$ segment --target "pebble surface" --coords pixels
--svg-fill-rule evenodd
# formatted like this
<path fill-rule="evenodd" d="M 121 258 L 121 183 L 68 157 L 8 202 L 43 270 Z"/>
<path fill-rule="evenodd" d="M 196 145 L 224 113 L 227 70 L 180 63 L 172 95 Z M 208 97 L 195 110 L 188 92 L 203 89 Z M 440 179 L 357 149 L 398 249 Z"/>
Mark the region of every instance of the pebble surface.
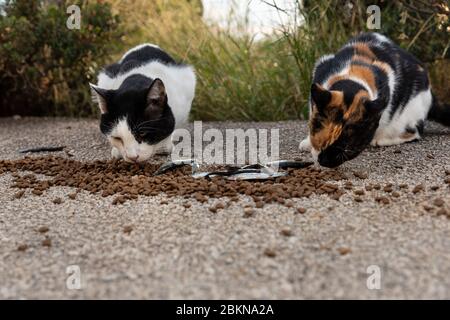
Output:
<path fill-rule="evenodd" d="M 309 197 L 289 199 L 287 205 L 277 202 L 261 204 L 250 196 L 238 194 L 236 202 L 229 202 L 227 198 L 190 201 L 181 196 L 168 198 L 163 195 L 143 196 L 113 205 L 114 195 L 103 196 L 65 186 L 49 187 L 39 196 L 26 189 L 23 194 L 10 187 L 16 178 L 10 173 L 0 174 L 0 298 L 157 298 L 161 299 L 210 298 L 220 299 L 383 298 L 450 298 L 450 191 L 450 130 L 428 123 L 423 141 L 393 147 L 370 148 L 356 159 L 338 169 L 349 178 L 335 183 L 346 192 L 336 201 L 326 194 L 313 194 Z M 109 148 L 100 133 L 97 120 L 41 119 L 25 118 L 20 120 L 0 119 L 0 160 L 24 158 L 17 150 L 46 145 L 65 145 L 70 152 L 70 160 L 83 161 L 108 160 Z M 298 150 L 298 143 L 306 134 L 306 122 L 274 123 L 204 123 L 203 128 L 280 128 L 280 157 L 286 159 L 309 158 Z M 66 268 L 73 265 L 81 267 L 82 290 L 69 290 L 65 287 L 67 278 Z M 380 266 L 382 273 L 382 290 L 367 290 L 367 269 L 373 265 Z M 376 197 L 386 197 L 390 203 L 377 202 Z M 65 152 L 58 152 L 54 156 L 69 157 Z M 43 175 L 37 174 L 37 179 L 46 179 Z"/>

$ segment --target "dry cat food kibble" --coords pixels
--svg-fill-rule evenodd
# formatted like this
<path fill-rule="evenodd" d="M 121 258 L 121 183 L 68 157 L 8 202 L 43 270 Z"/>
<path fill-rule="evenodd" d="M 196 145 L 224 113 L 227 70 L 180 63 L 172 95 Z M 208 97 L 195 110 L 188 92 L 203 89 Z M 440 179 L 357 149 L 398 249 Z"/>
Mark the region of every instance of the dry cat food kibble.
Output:
<path fill-rule="evenodd" d="M 439 207 L 443 207 L 445 203 L 444 200 L 443 200 L 439 198 L 438 198 L 434 200 L 433 203 L 435 206 Z"/>
<path fill-rule="evenodd" d="M 385 204 L 389 204 L 390 202 L 390 200 L 386 197 L 376 197 L 375 200 L 380 203 Z"/>
<path fill-rule="evenodd" d="M 38 231 L 40 233 L 45 233 L 49 231 L 49 228 L 47 226 L 43 226 L 39 228 Z"/>
<path fill-rule="evenodd" d="M 128 234 L 130 234 L 132 232 L 133 228 L 132 226 L 125 226 L 123 229 L 123 233 Z"/>
<path fill-rule="evenodd" d="M 254 210 L 253 209 L 248 207 L 249 208 L 245 208 L 244 211 L 244 215 L 245 217 L 249 217 L 253 216 L 254 212 Z"/>
<path fill-rule="evenodd" d="M 255 207 L 258 208 L 263 208 L 264 206 L 264 202 L 260 201 L 258 201 L 255 203 Z"/>
<path fill-rule="evenodd" d="M 17 249 L 18 251 L 22 251 L 22 252 L 27 250 L 28 249 L 28 245 L 26 244 L 22 244 L 18 246 Z"/>
<path fill-rule="evenodd" d="M 322 170 L 312 167 L 297 169 L 288 169 L 289 175 L 271 180 L 255 182 L 245 181 L 232 181 L 219 177 L 195 179 L 191 175 L 191 167 L 178 168 L 161 176 L 153 176 L 154 172 L 159 168 L 159 164 L 132 164 L 117 160 L 85 162 L 81 162 L 71 159 L 53 156 L 44 157 L 28 157 L 18 160 L 0 160 L 0 174 L 10 172 L 14 173 L 14 179 L 11 187 L 21 189 L 31 189 L 34 195 L 39 196 L 51 187 L 61 186 L 74 188 L 103 196 L 115 196 L 111 202 L 116 205 L 123 204 L 127 201 L 136 199 L 140 196 L 156 196 L 162 193 L 169 197 L 177 196 L 194 199 L 201 203 L 207 202 L 209 198 L 216 198 L 227 197 L 232 201 L 237 201 L 239 195 L 247 195 L 253 198 L 260 208 L 265 203 L 278 203 L 290 206 L 291 202 L 285 200 L 292 198 L 308 197 L 313 194 L 325 194 L 334 199 L 339 199 L 345 192 L 332 181 L 346 180 L 345 175 L 337 170 Z M 36 174 L 41 174 L 49 177 L 42 180 L 37 178 Z M 69 199 L 76 199 L 76 192 L 68 194 Z M 20 171 L 28 171 L 34 174 L 19 174 Z"/>
<path fill-rule="evenodd" d="M 71 193 L 67 195 L 69 196 L 68 197 L 73 200 L 76 199 L 77 194 L 75 193 Z"/>
<path fill-rule="evenodd" d="M 297 212 L 301 214 L 307 213 L 306 212 L 307 210 L 305 208 L 301 207 L 297 209 Z"/>
<path fill-rule="evenodd" d="M 340 247 L 339 249 L 338 247 L 338 252 L 342 255 L 346 255 L 350 253 L 351 251 L 351 249 L 347 247 Z"/>
<path fill-rule="evenodd" d="M 216 213 L 217 212 L 217 208 L 214 206 L 210 207 L 209 206 L 209 211 L 213 213 Z"/>
<path fill-rule="evenodd" d="M 143 196 L 157 196 L 162 194 L 166 197 L 181 197 L 188 200 L 182 204 L 186 208 L 190 208 L 193 199 L 201 203 L 206 203 L 211 199 L 227 197 L 229 201 L 238 201 L 240 195 L 245 195 L 253 200 L 253 206 L 244 209 L 244 216 L 249 217 L 254 214 L 255 208 L 259 209 L 270 203 L 280 204 L 293 209 L 295 204 L 289 199 L 308 197 L 314 194 L 325 195 L 337 201 L 346 192 L 342 189 L 353 190 L 354 202 L 363 202 L 365 193 L 381 189 L 385 196 L 375 194 L 375 201 L 381 204 L 388 204 L 396 198 L 400 198 L 400 193 L 394 190 L 393 183 L 388 183 L 383 186 L 379 183 L 356 187 L 341 171 L 326 169 L 322 170 L 313 166 L 299 169 L 288 169 L 288 175 L 270 180 L 256 181 L 228 180 L 222 177 L 201 178 L 197 179 L 191 176 L 192 172 L 190 167 L 180 167 L 159 176 L 152 175 L 161 166 L 153 163 L 141 164 L 132 164 L 117 160 L 85 162 L 76 161 L 72 159 L 53 156 L 29 157 L 18 160 L 0 160 L 0 174 L 10 172 L 13 177 L 12 188 L 20 189 L 11 200 L 22 198 L 26 189 L 31 189 L 31 193 L 36 196 L 42 196 L 50 187 L 69 187 L 77 189 L 67 194 L 67 198 L 75 200 L 79 191 L 83 190 L 104 197 L 113 196 L 112 204 L 119 205 Z M 208 207 L 213 214 L 227 207 L 222 201 Z M 413 193 L 425 192 L 424 184 L 414 186 Z M 365 179 L 366 173 L 354 172 L 355 177 Z M 64 202 L 64 198 L 55 198 L 52 203 L 59 204 Z M 408 187 L 406 183 L 397 186 L 405 192 Z M 162 199 L 160 205 L 169 205 L 169 199 Z M 307 210 L 303 208 L 297 208 L 296 212 L 303 214 Z M 336 181 L 344 180 L 341 188 Z M 439 190 L 437 185 L 430 190 Z M 38 179 L 37 175 L 46 176 Z"/>
<path fill-rule="evenodd" d="M 368 178 L 368 174 L 364 172 L 358 171 L 356 171 L 352 174 L 354 174 L 354 176 L 360 179 L 366 179 Z"/>
<path fill-rule="evenodd" d="M 19 191 L 14 194 L 14 198 L 17 199 L 18 199 L 22 198 L 25 193 L 25 192 L 26 191 L 23 190 Z"/>
<path fill-rule="evenodd" d="M 225 208 L 225 204 L 221 202 L 219 202 L 216 204 L 216 208 L 219 209 L 224 209 Z"/>
<path fill-rule="evenodd" d="M 415 186 L 413 190 L 411 191 L 416 194 L 417 193 L 422 192 L 420 191 L 424 191 L 424 187 L 422 184 Z"/>
<path fill-rule="evenodd" d="M 47 238 L 43 240 L 41 244 L 42 246 L 47 247 L 51 247 L 52 245 L 51 240 L 48 238 Z"/>
<path fill-rule="evenodd" d="M 34 189 L 33 188 L 32 193 L 35 195 L 40 196 L 44 193 L 43 192 L 42 190 Z"/>
<path fill-rule="evenodd" d="M 274 249 L 268 248 L 266 250 L 265 248 L 264 254 L 268 257 L 272 258 L 276 257 L 276 251 Z"/>
<path fill-rule="evenodd" d="M 444 208 L 442 208 L 438 210 L 436 214 L 439 216 L 447 216 L 447 218 L 450 218 L 450 213 Z"/>

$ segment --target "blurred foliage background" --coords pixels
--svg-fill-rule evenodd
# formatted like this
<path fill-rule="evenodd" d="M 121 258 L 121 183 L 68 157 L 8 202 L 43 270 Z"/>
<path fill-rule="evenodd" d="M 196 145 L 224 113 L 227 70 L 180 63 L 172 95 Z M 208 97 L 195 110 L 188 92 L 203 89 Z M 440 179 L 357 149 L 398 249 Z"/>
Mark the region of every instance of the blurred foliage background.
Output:
<path fill-rule="evenodd" d="M 44 115 L 91 116 L 98 110 L 90 103 L 90 94 L 87 84 L 95 78 L 95 73 L 101 65 L 110 59 L 110 53 L 117 49 L 116 43 L 121 43 L 118 15 L 112 15 L 111 6 L 99 2 L 75 1 L 82 11 L 82 29 L 74 31 L 67 28 L 66 23 L 69 16 L 65 11 L 74 1 L 52 1 L 7 0 L 2 9 L 3 13 L 0 17 L 0 115 L 18 114 L 23 115 Z"/>
<path fill-rule="evenodd" d="M 203 8 L 200 0 L 92 0 L 76 1 L 81 7 L 82 21 L 80 30 L 69 30 L 65 26 L 68 15 L 65 9 L 74 1 L 42 0 L 7 0 L 0 15 L 0 114 L 86 116 L 97 116 L 96 106 L 91 102 L 88 82 L 95 81 L 95 75 L 103 65 L 119 58 L 124 51 L 137 44 L 145 42 L 156 43 L 178 59 L 195 66 L 198 78 L 198 88 L 192 112 L 192 119 L 211 120 L 249 120 L 268 121 L 305 118 L 311 72 L 316 59 L 324 54 L 334 52 L 351 37 L 366 30 L 367 6 L 374 4 L 379 5 L 382 13 L 380 30 L 427 63 L 435 90 L 442 101 L 450 103 L 450 49 L 449 0 L 370 0 L 305 0 L 302 5 L 298 2 L 298 15 L 302 18 L 295 24 L 281 26 L 276 34 L 263 40 L 256 41 L 253 35 L 222 28 L 205 23 L 201 17 Z M 252 0 L 260 1 L 277 8 L 275 0 Z M 236 27 L 245 31 L 246 20 Z"/>
<path fill-rule="evenodd" d="M 368 31 L 366 27 L 367 16 L 367 8 L 371 5 L 378 5 L 381 10 L 381 29 L 376 31 L 387 35 L 402 47 L 412 53 L 427 64 L 432 80 L 433 89 L 442 102 L 450 103 L 450 0 L 340 0 L 324 1 L 304 0 L 306 21 L 305 28 L 300 28 L 298 32 L 286 35 L 298 48 L 297 52 L 301 55 L 301 43 L 308 34 L 315 35 L 313 41 L 318 44 L 316 55 L 326 51 L 331 52 L 335 51 L 351 36 L 357 35 L 360 31 Z"/>

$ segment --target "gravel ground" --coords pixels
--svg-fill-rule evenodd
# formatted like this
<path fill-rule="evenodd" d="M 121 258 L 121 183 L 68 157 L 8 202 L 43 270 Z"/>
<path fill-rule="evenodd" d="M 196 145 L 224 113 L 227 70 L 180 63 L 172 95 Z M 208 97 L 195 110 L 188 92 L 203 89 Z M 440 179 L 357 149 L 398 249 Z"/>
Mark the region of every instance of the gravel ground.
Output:
<path fill-rule="evenodd" d="M 429 298 L 450 299 L 450 218 L 437 215 L 438 207 L 425 211 L 423 206 L 432 205 L 438 197 L 445 201 L 444 208 L 450 210 L 450 189 L 444 183 L 446 169 L 450 169 L 450 130 L 430 123 L 421 142 L 385 148 L 372 148 L 339 169 L 347 173 L 355 186 L 377 183 L 409 184 L 411 188 L 422 182 L 426 190 L 417 194 L 401 191 L 399 197 L 386 206 L 373 201 L 376 195 L 385 195 L 383 191 L 366 192 L 361 203 L 354 202 L 352 191 L 348 191 L 338 202 L 323 195 L 294 200 L 296 207 L 302 206 L 308 209 L 305 214 L 295 214 L 295 209 L 273 204 L 257 209 L 254 216 L 245 219 L 242 207 L 251 200 L 243 196 L 240 201 L 217 213 L 211 213 L 206 205 L 194 202 L 188 210 L 182 206 L 184 199 L 171 198 L 166 206 L 159 203 L 165 196 L 145 197 L 117 206 L 111 204 L 112 197 L 104 198 L 82 191 L 74 201 L 66 197 L 71 188 L 53 187 L 39 198 L 28 191 L 23 198 L 13 200 L 14 189 L 10 189 L 11 174 L 0 175 L 0 298 L 61 298 L 238 299 L 397 298 Z M 42 119 L 8 119 L 0 119 L 0 159 L 20 158 L 19 149 L 45 145 L 65 145 L 78 160 L 108 159 L 109 149 L 99 132 L 96 120 Z M 281 158 L 310 157 L 298 152 L 298 143 L 306 134 L 306 122 L 284 122 L 280 123 L 206 123 L 203 128 L 280 128 Z M 67 266 L 77 265 L 81 272 L 81 290 L 67 289 Z M 381 289 L 370 290 L 367 286 L 367 267 L 376 265 L 381 272 Z M 350 174 L 354 170 L 369 172 L 368 179 L 362 180 Z M 58 196 L 64 199 L 63 204 L 55 204 L 51 201 Z M 292 231 L 291 237 L 279 233 L 286 228 Z M 44 246 L 41 241 L 49 238 L 52 246 Z M 44 233 L 37 230 L 44 226 L 50 229 Z M 26 251 L 17 249 L 26 244 Z M 430 187 L 441 186 L 435 192 Z M 270 250 L 275 256 L 266 255 Z"/>

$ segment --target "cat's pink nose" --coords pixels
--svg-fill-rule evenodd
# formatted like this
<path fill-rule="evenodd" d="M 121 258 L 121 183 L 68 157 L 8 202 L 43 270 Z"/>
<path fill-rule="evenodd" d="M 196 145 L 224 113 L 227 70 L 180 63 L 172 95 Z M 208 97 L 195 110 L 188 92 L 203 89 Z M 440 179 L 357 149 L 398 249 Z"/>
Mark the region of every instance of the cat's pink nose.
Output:
<path fill-rule="evenodd" d="M 137 162 L 137 161 L 139 157 L 139 155 L 134 155 L 136 156 L 127 156 L 127 157 L 130 161 Z"/>

